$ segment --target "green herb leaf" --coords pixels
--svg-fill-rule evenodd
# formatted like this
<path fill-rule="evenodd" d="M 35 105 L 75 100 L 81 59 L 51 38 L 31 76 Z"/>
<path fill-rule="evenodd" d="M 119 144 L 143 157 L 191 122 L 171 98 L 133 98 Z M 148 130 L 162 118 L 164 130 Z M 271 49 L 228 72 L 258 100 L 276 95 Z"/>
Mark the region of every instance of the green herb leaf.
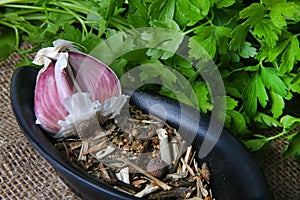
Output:
<path fill-rule="evenodd" d="M 197 35 L 191 38 L 193 40 L 199 43 L 208 53 L 212 58 L 215 56 L 217 47 L 217 40 L 214 33 L 215 32 L 215 28 L 210 26 L 206 26 L 202 27 L 199 27 L 197 30 Z"/>
<path fill-rule="evenodd" d="M 226 99 L 226 104 L 227 102 L 226 107 L 227 110 L 232 110 L 238 105 L 238 101 L 234 100 L 234 99 L 227 96 Z"/>
<path fill-rule="evenodd" d="M 208 53 L 213 59 L 216 54 L 217 46 L 221 47 L 225 47 L 222 45 L 225 41 L 224 38 L 230 38 L 231 36 L 232 29 L 226 27 L 216 26 L 200 26 L 196 29 L 195 33 L 198 34 L 191 39 L 193 39 L 201 45 Z M 222 48 L 218 48 L 221 54 L 225 54 L 227 51 L 227 47 L 226 49 Z"/>
<path fill-rule="evenodd" d="M 286 48 L 289 44 L 291 40 L 288 36 L 287 40 L 286 38 L 281 40 L 282 41 L 277 42 L 276 46 L 273 48 L 267 45 L 263 45 L 260 49 L 260 51 L 258 55 L 257 54 L 257 59 L 263 60 L 266 59 L 266 61 L 271 62 L 272 62 L 279 58 L 279 56 Z"/>
<path fill-rule="evenodd" d="M 226 113 L 228 117 L 229 115 L 231 122 L 229 127 L 228 127 L 231 131 L 237 135 L 244 135 L 249 134 L 250 131 L 248 130 L 245 118 L 244 117 L 241 113 L 235 110 L 227 110 Z"/>
<path fill-rule="evenodd" d="M 69 24 L 65 24 L 63 28 L 63 32 L 59 35 L 59 38 L 71 41 L 77 43 L 81 44 L 83 40 L 82 36 L 82 32 L 78 29 L 77 29 L 73 26 Z"/>
<path fill-rule="evenodd" d="M 258 105 L 257 106 L 257 101 L 259 101 L 260 105 L 264 108 L 267 104 L 268 99 L 269 100 L 266 90 L 261 77 L 260 77 L 258 72 L 256 72 L 252 77 L 248 83 L 243 93 L 243 99 L 244 103 L 243 106 L 244 110 L 251 116 L 252 116 L 256 113 Z"/>
<path fill-rule="evenodd" d="M 279 127 L 280 125 L 279 121 L 278 121 L 272 117 L 263 113 L 259 112 L 257 112 L 257 113 L 253 118 L 253 120 L 262 124 L 267 124 L 265 125 L 270 126 Z"/>
<path fill-rule="evenodd" d="M 268 144 L 269 140 L 267 139 L 249 139 L 251 140 L 246 140 L 242 142 L 248 147 L 246 148 L 248 148 L 252 151 L 257 151 L 261 149 L 266 145 Z"/>
<path fill-rule="evenodd" d="M 290 43 L 284 52 L 281 59 L 281 63 L 279 67 L 280 68 L 280 72 L 281 74 L 289 72 L 293 69 L 295 63 L 300 60 L 300 59 L 298 55 L 300 50 L 299 43 L 299 39 L 298 41 L 297 37 L 293 37 Z"/>
<path fill-rule="evenodd" d="M 282 117 L 280 121 L 282 123 L 284 130 L 284 131 L 288 131 L 292 129 L 293 129 L 300 124 L 300 118 L 294 117 L 289 115 L 285 115 L 287 116 Z"/>
<path fill-rule="evenodd" d="M 175 11 L 175 0 L 154 0 L 152 4 L 150 5 L 149 9 L 149 13 L 150 19 L 162 20 L 165 19 L 173 19 Z"/>
<path fill-rule="evenodd" d="M 285 97 L 287 94 L 287 87 L 285 83 L 281 79 L 278 75 L 277 73 L 278 73 L 276 69 L 264 67 L 261 67 L 261 77 L 265 86 L 269 89 L 271 89 L 276 93 L 283 97 Z"/>
<path fill-rule="evenodd" d="M 189 20 L 188 26 L 191 26 L 195 24 L 200 20 L 204 18 L 208 13 L 210 8 L 210 1 L 208 0 L 199 0 L 201 1 L 193 0 L 177 0 L 176 3 L 177 9 L 181 12 L 183 16 Z"/>
<path fill-rule="evenodd" d="M 295 158 L 299 163 L 300 161 L 300 134 L 298 130 L 297 133 L 298 134 L 293 135 L 295 136 L 291 138 L 288 145 L 284 151 L 283 155 L 286 157 L 295 157 Z"/>
<path fill-rule="evenodd" d="M 241 24 L 237 26 L 236 26 L 232 33 L 233 36 L 231 41 L 230 42 L 230 49 L 237 52 L 241 52 L 245 45 L 245 41 L 246 37 L 248 34 L 249 30 L 249 26 L 243 25 L 245 24 Z"/>
<path fill-rule="evenodd" d="M 1 51 L 0 52 L 0 61 L 4 60 L 15 50 L 16 44 L 16 37 L 14 31 L 11 29 L 5 28 L 1 26 L 0 27 L 0 36 L 1 40 L 0 47 Z"/>
<path fill-rule="evenodd" d="M 252 4 L 244 9 L 240 12 L 240 18 L 243 19 L 248 18 L 243 24 L 247 26 L 255 27 L 256 24 L 259 24 L 264 17 L 266 10 L 265 6 L 259 3 L 252 3 Z"/>
<path fill-rule="evenodd" d="M 299 14 L 299 6 L 293 2 L 288 2 L 285 0 L 280 0 L 272 1 L 267 0 L 263 1 L 270 10 L 270 17 L 272 21 L 276 26 L 280 28 L 284 26 L 286 26 L 286 17 L 288 17 L 293 18 L 298 12 Z"/>
<path fill-rule="evenodd" d="M 205 83 L 201 81 L 202 82 L 198 81 L 200 82 L 195 83 L 193 88 L 196 94 L 200 108 L 203 113 L 208 113 L 206 112 L 212 109 L 212 106 L 210 100 L 209 91 Z"/>
<path fill-rule="evenodd" d="M 232 5 L 237 1 L 233 0 L 215 0 L 215 4 L 216 4 L 218 9 L 231 6 Z"/>
<path fill-rule="evenodd" d="M 245 41 L 244 46 L 239 54 L 241 57 L 246 58 L 253 57 L 257 54 L 256 49 L 257 48 L 251 47 L 251 43 L 247 42 L 246 43 Z"/>
<path fill-rule="evenodd" d="M 254 34 L 257 35 L 258 38 L 262 39 L 265 43 L 271 47 L 275 47 L 277 40 L 278 42 L 279 36 L 278 36 L 281 32 L 281 30 L 273 24 L 271 20 L 267 19 L 261 19 L 260 22 L 255 25 L 254 30 Z"/>
<path fill-rule="evenodd" d="M 277 119 L 279 117 L 283 114 L 283 109 L 285 108 L 285 104 L 284 100 L 282 96 L 276 93 L 271 90 L 270 92 L 271 102 L 272 102 L 271 105 L 271 111 L 273 114 L 273 118 Z"/>
<path fill-rule="evenodd" d="M 130 0 L 129 3 L 129 10 L 128 21 L 130 25 L 136 28 L 148 27 L 148 22 L 149 21 L 147 13 L 147 8 L 145 4 L 142 1 L 138 0 Z"/>

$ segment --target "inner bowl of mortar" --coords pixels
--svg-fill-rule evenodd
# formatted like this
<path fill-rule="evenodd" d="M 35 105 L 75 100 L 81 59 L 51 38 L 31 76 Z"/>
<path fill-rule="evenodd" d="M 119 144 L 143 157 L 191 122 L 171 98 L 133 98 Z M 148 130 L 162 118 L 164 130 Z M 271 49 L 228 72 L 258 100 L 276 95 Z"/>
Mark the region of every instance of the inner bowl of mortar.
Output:
<path fill-rule="evenodd" d="M 34 91 L 38 69 L 30 67 L 23 67 L 16 70 L 13 76 L 11 85 L 10 96 L 13 110 L 19 125 L 27 138 L 33 146 L 56 170 L 62 179 L 72 190 L 85 199 L 139 199 L 119 191 L 113 188 L 109 185 L 98 181 L 77 167 L 69 161 L 54 147 L 52 139 L 48 137 L 44 130 L 41 129 L 40 126 L 35 124 L 36 119 L 33 108 Z M 242 199 L 247 200 L 264 200 L 271 199 L 269 191 L 263 174 L 258 164 L 249 151 L 245 148 L 243 144 L 233 137 L 231 133 L 224 129 L 213 148 L 204 158 L 200 158 L 200 153 L 196 154 L 196 160 L 207 163 L 211 171 L 211 186 L 215 199 L 226 200 L 238 200 Z M 195 120 L 199 115 L 195 110 L 187 106 L 183 106 L 176 101 L 162 96 L 141 92 L 133 92 L 128 90 L 124 90 L 124 94 L 130 94 L 130 104 L 147 113 L 151 110 L 151 114 L 160 117 L 165 117 L 166 122 L 175 128 L 179 127 L 183 130 L 191 130 L 191 127 L 196 127 L 196 132 L 191 133 L 194 138 L 192 143 L 194 150 L 199 151 L 204 139 L 207 134 L 215 135 L 208 132 L 209 117 L 201 114 L 200 119 Z M 188 139 L 189 134 L 184 134 L 183 137 Z M 150 109 L 156 107 L 160 109 Z M 160 112 L 163 108 L 164 112 Z"/>

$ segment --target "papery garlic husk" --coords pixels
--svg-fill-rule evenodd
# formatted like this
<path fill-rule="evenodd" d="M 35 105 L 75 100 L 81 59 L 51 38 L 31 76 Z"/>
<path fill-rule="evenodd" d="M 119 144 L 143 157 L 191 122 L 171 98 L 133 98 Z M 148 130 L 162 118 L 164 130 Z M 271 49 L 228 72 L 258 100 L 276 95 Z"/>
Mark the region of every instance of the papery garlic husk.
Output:
<path fill-rule="evenodd" d="M 127 100 L 127 96 L 121 94 L 121 88 L 119 80 L 113 71 L 107 66 L 95 58 L 80 52 L 73 47 L 72 42 L 63 40 L 57 40 L 53 42 L 54 47 L 48 47 L 39 51 L 34 59 L 33 63 L 45 66 L 39 72 L 36 83 L 34 101 L 34 109 L 37 120 L 35 122 L 46 130 L 55 138 L 64 138 L 76 134 L 83 138 L 85 134 L 90 134 L 100 126 L 98 122 L 99 115 L 105 119 L 112 118 L 119 114 L 121 109 Z"/>

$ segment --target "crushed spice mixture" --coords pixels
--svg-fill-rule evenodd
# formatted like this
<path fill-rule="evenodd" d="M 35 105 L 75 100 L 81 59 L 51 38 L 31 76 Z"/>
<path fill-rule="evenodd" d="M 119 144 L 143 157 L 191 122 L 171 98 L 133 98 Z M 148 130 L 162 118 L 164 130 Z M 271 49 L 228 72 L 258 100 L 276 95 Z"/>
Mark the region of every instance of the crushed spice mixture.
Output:
<path fill-rule="evenodd" d="M 214 199 L 210 186 L 210 171 L 206 163 L 198 163 L 195 158 L 196 153 L 191 146 L 187 146 L 184 140 L 176 130 L 163 121 L 153 116 L 144 113 L 134 107 L 130 107 L 130 117 L 125 119 L 123 118 L 118 118 L 107 121 L 88 138 L 84 139 L 74 139 L 54 144 L 56 148 L 65 154 L 68 160 L 94 177 L 101 182 L 109 184 L 116 189 L 137 197 L 152 199 L 197 199 L 210 200 Z M 121 128 L 118 124 L 125 125 Z"/>

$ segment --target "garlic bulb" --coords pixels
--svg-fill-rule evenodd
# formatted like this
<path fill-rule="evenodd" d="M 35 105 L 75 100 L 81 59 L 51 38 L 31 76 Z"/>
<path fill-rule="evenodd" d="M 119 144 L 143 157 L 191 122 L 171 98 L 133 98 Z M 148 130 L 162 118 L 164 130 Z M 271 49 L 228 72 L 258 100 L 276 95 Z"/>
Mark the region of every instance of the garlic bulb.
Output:
<path fill-rule="evenodd" d="M 37 120 L 36 123 L 46 130 L 51 133 L 53 137 L 61 139 L 73 134 L 83 135 L 85 131 L 92 131 L 98 125 L 97 118 L 112 118 L 116 116 L 127 101 L 127 96 L 121 94 L 121 87 L 118 78 L 110 68 L 98 60 L 77 50 L 72 42 L 64 40 L 57 40 L 53 42 L 53 47 L 49 47 L 39 50 L 32 63 L 45 66 L 38 73 L 35 90 L 34 101 L 34 109 Z"/>

